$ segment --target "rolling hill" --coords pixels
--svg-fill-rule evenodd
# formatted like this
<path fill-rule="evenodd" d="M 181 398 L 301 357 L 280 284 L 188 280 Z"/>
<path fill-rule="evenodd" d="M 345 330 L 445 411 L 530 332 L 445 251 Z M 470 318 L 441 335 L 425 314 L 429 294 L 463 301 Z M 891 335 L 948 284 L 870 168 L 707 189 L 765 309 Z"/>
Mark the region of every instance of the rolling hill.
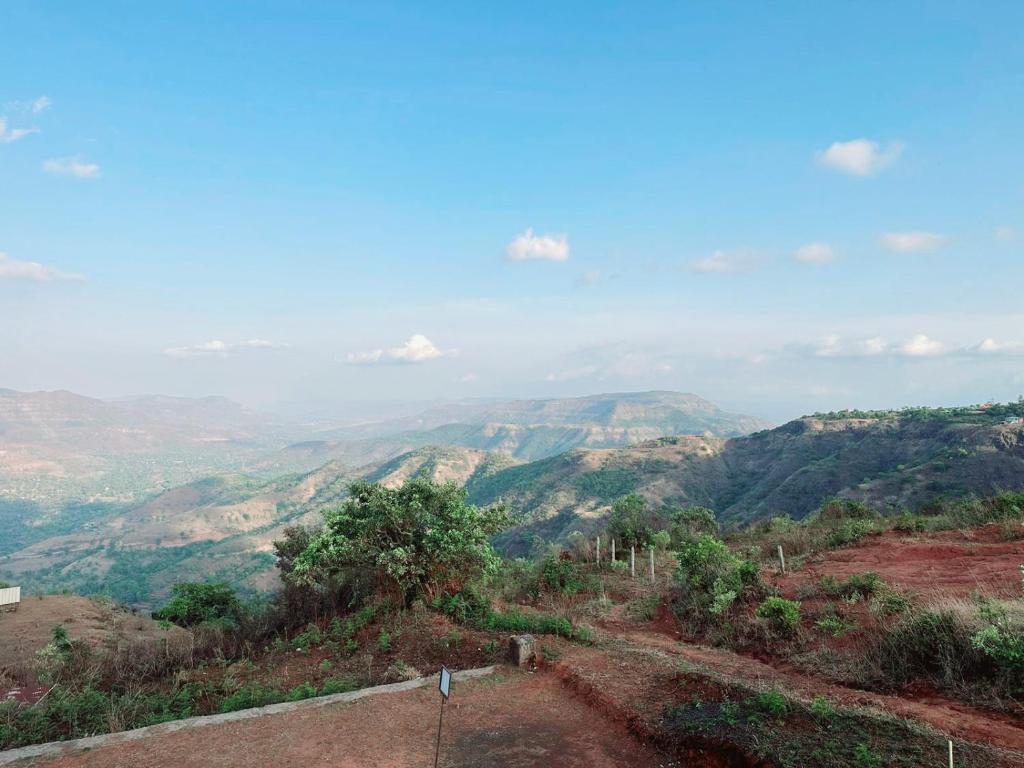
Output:
<path fill-rule="evenodd" d="M 806 417 L 744 437 L 672 436 L 621 448 L 578 448 L 529 463 L 504 454 L 454 446 L 430 446 L 354 470 L 332 461 L 313 471 L 268 480 L 238 475 L 223 475 L 186 484 L 74 530 L 33 541 L 0 558 L 0 576 L 37 588 L 69 587 L 81 591 L 111 591 L 120 599 L 144 604 L 160 598 L 177 579 L 223 578 L 257 592 L 274 586 L 272 544 L 287 524 L 317 524 L 322 510 L 344 498 L 347 484 L 358 477 L 394 486 L 416 475 L 463 484 L 473 504 L 506 503 L 514 524 L 495 541 L 505 552 L 523 552 L 535 535 L 558 541 L 573 531 L 599 532 L 613 500 L 635 490 L 657 507 L 700 503 L 715 509 L 723 525 L 737 525 L 783 513 L 799 519 L 813 512 L 825 496 L 838 495 L 863 499 L 883 509 L 917 508 L 940 497 L 1024 487 L 1024 423 L 1006 423 L 1002 413 L 962 409 L 864 414 L 829 414 Z"/>
<path fill-rule="evenodd" d="M 652 392 L 604 394 L 577 398 L 500 401 L 467 401 L 431 407 L 417 415 L 353 428 L 321 431 L 313 439 L 294 444 L 269 455 L 256 465 L 263 472 L 307 471 L 331 460 L 355 466 L 387 460 L 429 445 L 447 445 L 501 453 L 526 461 L 541 459 L 580 447 L 596 448 L 625 446 L 664 436 L 679 435 L 740 436 L 769 426 L 768 422 L 749 416 L 727 412 L 710 402 L 692 394 L 660 391 Z"/>

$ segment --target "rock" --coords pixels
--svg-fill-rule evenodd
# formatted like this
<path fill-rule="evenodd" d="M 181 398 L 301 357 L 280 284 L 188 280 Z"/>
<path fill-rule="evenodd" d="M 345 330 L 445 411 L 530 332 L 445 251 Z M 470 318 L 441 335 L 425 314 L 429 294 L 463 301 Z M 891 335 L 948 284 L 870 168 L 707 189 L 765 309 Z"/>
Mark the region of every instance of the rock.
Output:
<path fill-rule="evenodd" d="M 514 635 L 509 638 L 509 656 L 512 663 L 519 667 L 527 667 L 536 657 L 536 639 L 531 635 L 526 634 L 522 635 Z"/>

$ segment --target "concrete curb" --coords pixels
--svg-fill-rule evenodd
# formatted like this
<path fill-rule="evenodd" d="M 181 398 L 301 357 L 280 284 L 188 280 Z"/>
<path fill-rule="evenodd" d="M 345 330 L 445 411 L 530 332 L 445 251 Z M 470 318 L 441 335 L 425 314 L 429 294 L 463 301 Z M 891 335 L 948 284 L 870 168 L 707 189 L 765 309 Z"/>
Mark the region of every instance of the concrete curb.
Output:
<path fill-rule="evenodd" d="M 143 739 L 152 736 L 263 717 L 345 703 L 380 694 L 398 693 L 423 687 L 437 681 L 437 676 L 415 678 L 409 681 L 366 688 L 354 691 L 292 702 L 282 703 L 221 714 L 189 718 L 131 730 L 65 741 L 61 741 L 29 746 L 0 752 L 0 766 L 13 764 L 18 761 L 34 758 L 55 758 L 69 753 Z M 497 670 L 497 664 L 487 667 L 453 672 L 452 681 L 459 682 L 488 676 Z"/>

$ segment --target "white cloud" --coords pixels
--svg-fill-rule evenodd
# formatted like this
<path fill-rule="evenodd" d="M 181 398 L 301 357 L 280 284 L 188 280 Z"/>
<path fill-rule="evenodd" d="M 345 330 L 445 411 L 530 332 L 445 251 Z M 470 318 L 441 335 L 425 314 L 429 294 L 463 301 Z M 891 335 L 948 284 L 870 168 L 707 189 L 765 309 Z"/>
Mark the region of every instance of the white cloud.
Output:
<path fill-rule="evenodd" d="M 861 176 L 872 176 L 895 161 L 902 153 L 904 146 L 901 142 L 890 142 L 884 149 L 876 142 L 865 139 L 857 139 L 843 142 L 835 142 L 826 149 L 817 153 L 817 160 L 820 165 L 845 173 Z"/>
<path fill-rule="evenodd" d="M 808 264 L 818 265 L 828 263 L 834 260 L 835 256 L 835 250 L 829 243 L 817 241 L 805 244 L 799 247 L 793 256 L 799 261 Z"/>
<path fill-rule="evenodd" d="M 8 128 L 7 122 L 6 118 L 0 117 L 0 143 L 8 144 L 14 142 L 31 134 L 39 132 L 37 128 Z"/>
<path fill-rule="evenodd" d="M 195 345 L 164 349 L 163 353 L 168 356 L 178 358 L 209 357 L 223 357 L 249 349 L 282 349 L 285 345 L 258 338 L 253 338 L 242 342 L 230 343 L 215 339 Z"/>
<path fill-rule="evenodd" d="M 384 362 L 415 363 L 424 362 L 446 356 L 452 356 L 456 354 L 455 350 L 442 351 L 423 334 L 413 334 L 405 344 L 387 350 L 378 349 L 362 352 L 351 352 L 346 357 L 346 361 L 350 364 L 363 365 Z"/>
<path fill-rule="evenodd" d="M 505 247 L 506 254 L 512 261 L 545 260 L 561 262 L 568 260 L 570 253 L 570 248 L 566 234 L 551 234 L 535 235 L 532 228 L 528 228 Z"/>
<path fill-rule="evenodd" d="M 0 251 L 0 279 L 20 279 L 41 282 L 48 282 L 58 280 L 85 280 L 81 274 L 66 273 L 36 262 L 15 260 Z"/>
<path fill-rule="evenodd" d="M 1005 226 L 1001 226 L 996 229 L 994 234 L 996 239 L 1001 242 L 1009 242 L 1014 241 L 1017 237 L 1018 233 L 1013 227 Z"/>
<path fill-rule="evenodd" d="M 479 380 L 479 376 L 474 372 L 468 372 L 457 379 L 457 382 L 462 383 L 473 383 Z"/>
<path fill-rule="evenodd" d="M 717 250 L 707 258 L 691 261 L 689 265 L 690 270 L 699 273 L 739 273 L 753 271 L 758 265 L 758 258 L 749 251 L 733 251 Z"/>
<path fill-rule="evenodd" d="M 910 231 L 908 232 L 896 232 L 882 234 L 881 243 L 888 250 L 904 253 L 933 251 L 944 245 L 947 239 L 944 235 L 922 231 Z"/>
<path fill-rule="evenodd" d="M 1009 341 L 1005 342 L 998 341 L 992 338 L 987 338 L 977 344 L 964 350 L 968 354 L 992 355 L 1013 354 L 1020 354 L 1024 353 L 1024 342 Z"/>
<path fill-rule="evenodd" d="M 42 168 L 47 173 L 58 175 L 69 176 L 80 179 L 94 179 L 100 177 L 100 165 L 83 161 L 75 157 L 55 158 L 44 161 Z"/>
<path fill-rule="evenodd" d="M 917 334 L 903 344 L 900 348 L 900 352 L 905 355 L 912 357 L 925 357 L 938 355 L 943 353 L 945 349 L 944 345 L 940 342 L 931 338 L 924 334 Z"/>
<path fill-rule="evenodd" d="M 863 339 L 844 339 L 836 335 L 826 337 L 813 348 L 813 355 L 820 357 L 842 357 L 873 356 L 883 354 L 890 350 L 889 343 L 881 337 L 874 337 Z"/>
<path fill-rule="evenodd" d="M 51 107 L 53 102 L 49 97 L 43 95 L 30 102 L 29 108 L 32 113 L 35 114 L 41 113 Z"/>

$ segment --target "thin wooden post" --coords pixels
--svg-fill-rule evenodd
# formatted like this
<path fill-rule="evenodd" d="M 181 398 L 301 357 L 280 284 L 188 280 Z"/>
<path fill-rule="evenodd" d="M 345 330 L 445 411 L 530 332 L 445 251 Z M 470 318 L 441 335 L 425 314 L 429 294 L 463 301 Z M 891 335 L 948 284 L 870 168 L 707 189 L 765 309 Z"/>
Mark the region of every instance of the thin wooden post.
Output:
<path fill-rule="evenodd" d="M 778 555 L 780 560 L 781 568 L 781 573 L 785 576 L 786 570 L 786 566 L 784 554 L 782 545 L 780 544 L 778 547 Z"/>
<path fill-rule="evenodd" d="M 600 536 L 596 536 L 596 563 L 598 567 L 600 567 L 601 559 Z"/>
<path fill-rule="evenodd" d="M 949 768 L 954 768 L 954 761 L 953 744 L 952 740 L 948 740 L 949 758 Z"/>
<path fill-rule="evenodd" d="M 614 563 L 616 559 L 616 547 L 615 540 L 613 537 L 611 540 L 611 561 Z M 1024 577 L 1021 578 L 1024 579 Z"/>
<path fill-rule="evenodd" d="M 655 567 L 654 552 L 654 548 L 652 545 L 649 549 L 649 563 L 650 579 L 652 583 L 655 581 Z"/>
<path fill-rule="evenodd" d="M 630 550 L 630 563 L 631 577 L 635 579 L 635 545 L 631 545 Z"/>

